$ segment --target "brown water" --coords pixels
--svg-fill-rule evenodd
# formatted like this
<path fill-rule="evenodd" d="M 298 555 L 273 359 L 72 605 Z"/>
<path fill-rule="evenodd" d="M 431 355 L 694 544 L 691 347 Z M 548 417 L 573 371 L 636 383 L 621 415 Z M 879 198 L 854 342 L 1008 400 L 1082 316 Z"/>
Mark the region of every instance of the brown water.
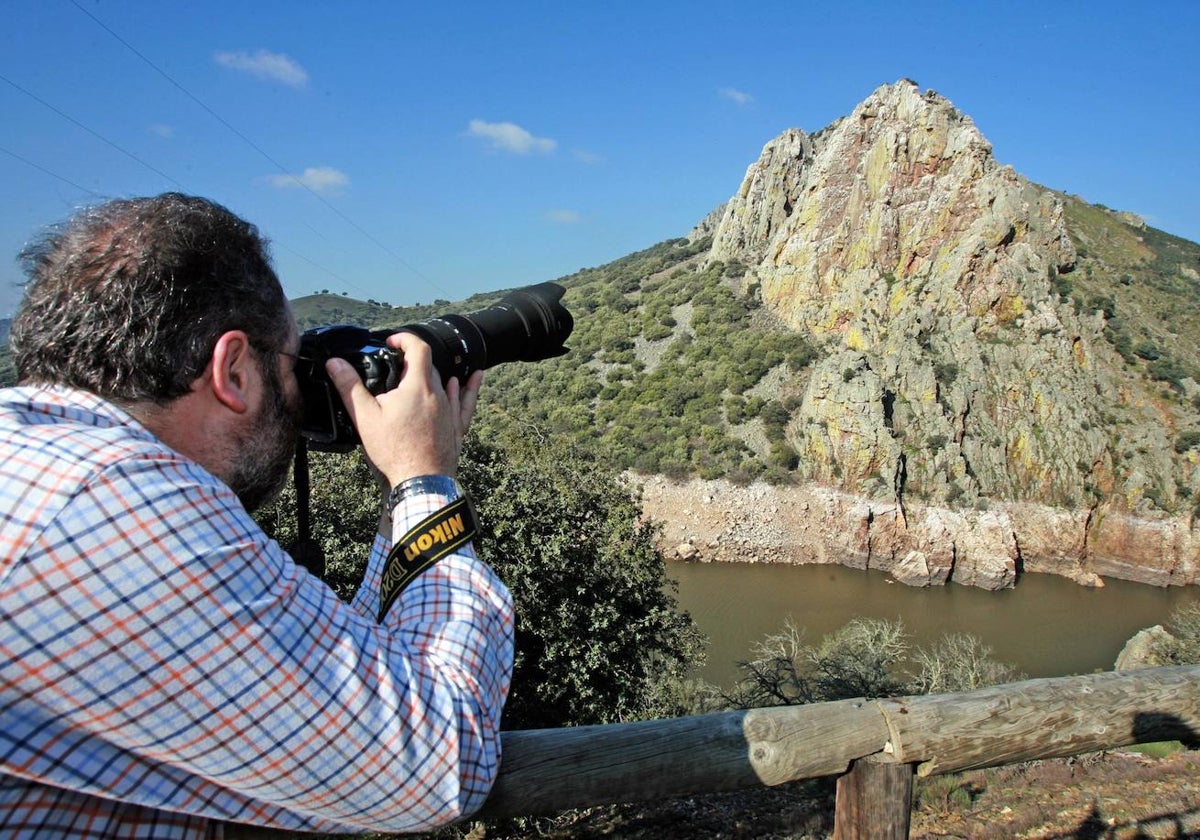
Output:
<path fill-rule="evenodd" d="M 1164 622 L 1176 606 L 1200 600 L 1200 586 L 1160 588 L 1110 579 L 1102 589 L 1088 589 L 1055 575 L 1025 574 L 1015 589 L 995 593 L 958 585 L 917 589 L 892 582 L 886 574 L 834 566 L 803 566 L 756 564 L 701 564 L 668 562 L 667 573 L 679 582 L 678 600 L 709 638 L 708 661 L 699 674 L 708 681 L 727 685 L 737 677 L 736 661 L 750 658 L 752 644 L 781 629 L 789 615 L 812 644 L 857 616 L 902 621 L 916 643 L 927 644 L 950 632 L 973 634 L 993 649 L 993 658 L 1010 663 L 1030 677 L 1060 676 L 1112 669 L 1114 660 L 1127 640 L 1140 629 Z"/>

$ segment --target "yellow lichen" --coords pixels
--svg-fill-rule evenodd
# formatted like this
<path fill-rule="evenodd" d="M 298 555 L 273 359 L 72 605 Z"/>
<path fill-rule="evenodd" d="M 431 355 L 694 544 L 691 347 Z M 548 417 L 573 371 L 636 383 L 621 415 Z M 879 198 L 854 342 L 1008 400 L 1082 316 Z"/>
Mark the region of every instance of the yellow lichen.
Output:
<path fill-rule="evenodd" d="M 1021 296 L 1017 295 L 1003 294 L 994 309 L 998 323 L 1005 324 L 1013 321 L 1025 313 L 1027 308 Z"/>
<path fill-rule="evenodd" d="M 1089 362 L 1087 354 L 1082 341 L 1079 338 L 1075 338 L 1072 344 L 1072 352 L 1076 363 L 1079 367 L 1084 368 L 1088 367 Z"/>
<path fill-rule="evenodd" d="M 815 436 L 809 438 L 808 449 L 812 456 L 815 462 L 820 463 L 824 462 L 827 457 L 827 450 L 823 440 Z"/>
<path fill-rule="evenodd" d="M 888 134 L 882 134 L 875 142 L 866 161 L 866 183 L 871 195 L 875 197 L 879 195 L 883 187 L 888 181 L 891 175 L 892 167 L 892 157 Z"/>
<path fill-rule="evenodd" d="M 1010 446 L 1009 457 L 1009 461 L 1016 461 L 1020 463 L 1028 469 L 1034 465 L 1031 456 L 1029 441 L 1024 432 L 1020 432 Z"/>

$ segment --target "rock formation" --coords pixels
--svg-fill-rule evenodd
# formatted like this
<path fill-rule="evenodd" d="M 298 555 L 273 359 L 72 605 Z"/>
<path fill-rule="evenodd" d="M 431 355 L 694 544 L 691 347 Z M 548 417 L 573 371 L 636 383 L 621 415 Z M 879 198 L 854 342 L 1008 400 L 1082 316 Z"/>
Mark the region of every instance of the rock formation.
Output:
<path fill-rule="evenodd" d="M 798 487 L 756 484 L 740 487 L 724 480 L 675 482 L 658 476 L 639 481 L 644 513 L 665 525 L 664 546 L 672 557 L 703 562 L 831 563 L 884 572 L 911 586 L 939 585 L 952 582 L 989 589 L 1011 588 L 1023 571 L 1063 576 L 1087 586 L 1103 586 L 1105 576 L 1161 586 L 1200 583 L 1200 543 L 1187 520 L 1138 517 L 1129 513 L 1076 511 L 1028 502 L 996 502 L 986 511 L 956 510 L 918 502 L 903 512 L 895 502 L 876 500 L 817 484 Z"/>
<path fill-rule="evenodd" d="M 1200 487 L 1194 461 L 1182 471 L 1170 455 L 1177 418 L 1128 379 L 1105 335 L 1104 314 L 1074 306 L 1057 291 L 1056 281 L 1074 271 L 1078 258 L 1059 197 L 998 163 L 973 122 L 940 96 L 906 81 L 879 88 L 848 116 L 812 135 L 793 128 L 767 144 L 733 197 L 703 227 L 713 235 L 708 260 L 747 266 L 744 286 L 758 283 L 765 306 L 821 349 L 820 357 L 792 387 L 801 397 L 786 430 L 809 490 L 791 491 L 810 508 L 786 543 L 813 558 L 884 568 L 905 582 L 922 585 L 950 580 L 993 588 L 1012 586 L 1020 571 L 1052 571 L 1095 586 L 1107 575 L 1161 584 L 1196 582 L 1199 547 L 1190 519 L 1162 515 Z M 698 535 L 700 543 L 729 547 L 735 534 Z"/>
<path fill-rule="evenodd" d="M 1174 637 L 1161 625 L 1155 625 L 1140 631 L 1130 638 L 1119 653 L 1114 665 L 1115 671 L 1131 670 L 1176 664 L 1164 660 L 1158 651 L 1169 644 Z"/>

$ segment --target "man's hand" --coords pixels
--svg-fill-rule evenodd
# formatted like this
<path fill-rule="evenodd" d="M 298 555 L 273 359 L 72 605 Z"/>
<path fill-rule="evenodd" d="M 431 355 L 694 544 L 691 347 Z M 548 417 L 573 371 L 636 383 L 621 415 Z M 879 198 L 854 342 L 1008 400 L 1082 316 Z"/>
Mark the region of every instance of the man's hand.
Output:
<path fill-rule="evenodd" d="M 341 358 L 327 360 L 326 368 L 348 411 L 361 439 L 368 458 L 393 487 L 409 477 L 427 474 L 455 475 L 463 437 L 474 413 L 483 376 L 482 370 L 473 373 L 464 387 L 453 377 L 443 390 L 439 375 L 432 367 L 430 348 L 423 340 L 410 333 L 395 333 L 388 338 L 388 345 L 403 353 L 403 370 L 399 384 L 395 389 L 376 396 L 369 392 L 352 366 Z"/>

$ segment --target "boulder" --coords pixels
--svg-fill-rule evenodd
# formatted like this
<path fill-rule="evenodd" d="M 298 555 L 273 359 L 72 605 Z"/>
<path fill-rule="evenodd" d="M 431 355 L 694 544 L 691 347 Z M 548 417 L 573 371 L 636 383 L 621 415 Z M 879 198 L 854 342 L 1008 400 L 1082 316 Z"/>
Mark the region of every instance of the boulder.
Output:
<path fill-rule="evenodd" d="M 1114 668 L 1118 671 L 1167 665 L 1172 664 L 1161 659 L 1156 653 L 1156 649 L 1171 641 L 1173 636 L 1160 625 L 1155 625 L 1138 632 L 1124 645 L 1115 662 Z"/>

